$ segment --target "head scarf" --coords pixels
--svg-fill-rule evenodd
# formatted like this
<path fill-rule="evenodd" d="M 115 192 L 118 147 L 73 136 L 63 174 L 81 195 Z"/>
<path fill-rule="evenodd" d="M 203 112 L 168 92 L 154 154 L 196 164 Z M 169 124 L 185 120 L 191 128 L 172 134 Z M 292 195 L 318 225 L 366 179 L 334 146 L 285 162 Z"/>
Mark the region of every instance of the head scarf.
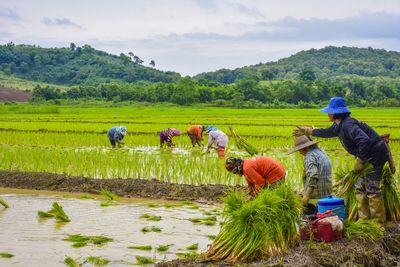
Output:
<path fill-rule="evenodd" d="M 126 126 L 120 126 L 119 129 L 119 133 L 125 136 L 127 132 Z"/>
<path fill-rule="evenodd" d="M 242 175 L 243 173 L 243 160 L 239 158 L 234 158 L 230 157 L 226 159 L 225 165 L 226 169 L 231 172 L 235 174 L 239 174 Z"/>
<path fill-rule="evenodd" d="M 215 126 L 212 125 L 208 126 L 207 131 L 207 132 L 216 131 L 217 129 Z"/>

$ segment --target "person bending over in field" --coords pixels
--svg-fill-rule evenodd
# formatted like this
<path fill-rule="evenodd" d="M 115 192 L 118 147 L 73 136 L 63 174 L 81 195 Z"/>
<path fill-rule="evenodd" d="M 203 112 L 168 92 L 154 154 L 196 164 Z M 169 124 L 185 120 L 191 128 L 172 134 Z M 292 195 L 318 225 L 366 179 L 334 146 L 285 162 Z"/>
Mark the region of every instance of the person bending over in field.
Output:
<path fill-rule="evenodd" d="M 385 207 L 380 186 L 383 167 L 388 159 L 388 149 L 380 136 L 368 125 L 351 117 L 350 116 L 350 111 L 346 105 L 345 100 L 341 97 L 334 97 L 330 99 L 329 105 L 320 111 L 328 114 L 328 119 L 334 123 L 329 128 L 323 129 L 315 129 L 311 127 L 303 126 L 298 127 L 294 131 L 294 136 L 306 135 L 326 138 L 339 137 L 341 143 L 348 152 L 356 157 L 356 161 L 353 168 L 354 172 L 360 172 L 364 165 L 368 162 L 372 164 L 374 171 L 358 179 L 355 185 L 357 193 L 359 219 L 376 219 L 381 222 L 386 222 L 386 216 Z"/>
<path fill-rule="evenodd" d="M 332 173 L 331 162 L 325 152 L 317 146 L 317 142 L 312 140 L 310 137 L 304 135 L 295 138 L 295 146 L 288 154 L 288 155 L 298 151 L 304 157 L 303 172 L 303 190 L 301 194 L 302 198 L 302 202 L 304 206 L 308 205 L 310 200 L 312 205 L 316 205 L 318 199 L 332 195 L 332 186 L 331 175 Z"/>
<path fill-rule="evenodd" d="M 228 143 L 228 137 L 225 133 L 220 130 L 219 130 L 212 125 L 208 126 L 207 131 L 209 134 L 208 140 L 207 151 L 206 150 L 207 154 L 213 146 L 214 144 L 216 147 L 216 149 L 219 157 L 224 157 L 225 155 L 225 149 Z"/>
<path fill-rule="evenodd" d="M 165 144 L 166 142 L 168 147 L 173 147 L 174 145 L 172 141 L 172 138 L 175 136 L 180 136 L 181 134 L 182 133 L 178 130 L 174 128 L 168 128 L 162 131 L 161 130 L 160 137 L 160 146 L 161 148 L 164 146 L 164 142 Z"/>
<path fill-rule="evenodd" d="M 262 189 L 268 187 L 273 187 L 278 183 L 284 181 L 286 174 L 285 168 L 283 166 L 280 162 L 272 158 L 268 157 L 258 157 L 242 160 L 244 159 L 228 157 L 225 163 L 225 167 L 228 171 L 241 176 L 245 176 L 246 181 L 248 185 L 248 190 L 250 195 L 254 197 Z"/>
<path fill-rule="evenodd" d="M 127 134 L 127 130 L 125 126 L 115 126 L 108 130 L 108 131 L 107 135 L 111 144 L 113 148 L 115 148 L 117 143 L 118 143 L 119 146 L 124 145 L 125 143 L 123 140 L 124 136 Z"/>
<path fill-rule="evenodd" d="M 193 126 L 189 127 L 187 133 L 191 141 L 193 147 L 195 147 L 197 142 L 197 144 L 200 148 L 201 147 L 204 145 L 202 144 L 203 138 L 203 132 L 207 130 L 207 126 L 205 125 L 191 125 Z"/>

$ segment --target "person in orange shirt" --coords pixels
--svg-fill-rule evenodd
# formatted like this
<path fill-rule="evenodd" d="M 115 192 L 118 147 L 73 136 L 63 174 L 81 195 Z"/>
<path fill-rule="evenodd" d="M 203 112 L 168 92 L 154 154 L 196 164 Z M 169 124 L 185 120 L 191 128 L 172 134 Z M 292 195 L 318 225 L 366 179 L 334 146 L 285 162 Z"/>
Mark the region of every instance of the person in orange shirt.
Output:
<path fill-rule="evenodd" d="M 272 158 L 268 157 L 257 157 L 249 159 L 244 160 L 239 158 L 234 158 L 228 157 L 225 163 L 225 166 L 228 171 L 241 176 L 241 175 L 245 176 L 248 186 L 249 194 L 253 196 L 257 195 L 260 190 L 268 186 L 273 186 L 277 183 L 283 181 L 286 175 L 286 171 L 282 164 L 278 161 Z"/>
<path fill-rule="evenodd" d="M 202 142 L 203 138 L 202 133 L 207 130 L 207 126 L 205 125 L 191 125 L 193 126 L 189 127 L 187 133 L 191 141 L 193 147 L 195 147 L 197 142 L 199 147 L 201 147 L 203 146 Z"/>

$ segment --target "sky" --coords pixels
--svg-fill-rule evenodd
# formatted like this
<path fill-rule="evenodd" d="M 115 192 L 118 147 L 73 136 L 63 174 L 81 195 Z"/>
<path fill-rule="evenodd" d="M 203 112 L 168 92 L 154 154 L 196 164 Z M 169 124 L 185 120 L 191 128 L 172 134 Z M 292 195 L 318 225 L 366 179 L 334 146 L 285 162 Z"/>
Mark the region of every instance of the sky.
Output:
<path fill-rule="evenodd" d="M 303 50 L 314 48 L 318 49 L 329 45 L 382 48 L 388 50 L 400 51 L 400 0 L 201 0 L 0 0 L 0 44 L 12 43 L 38 45 L 42 47 L 67 47 L 72 42 L 79 46 L 87 44 L 97 49 L 116 54 L 132 52 L 143 60 L 146 66 L 153 59 L 158 69 L 178 72 L 190 76 L 203 72 L 213 71 L 223 68 L 234 68 L 277 60 Z"/>

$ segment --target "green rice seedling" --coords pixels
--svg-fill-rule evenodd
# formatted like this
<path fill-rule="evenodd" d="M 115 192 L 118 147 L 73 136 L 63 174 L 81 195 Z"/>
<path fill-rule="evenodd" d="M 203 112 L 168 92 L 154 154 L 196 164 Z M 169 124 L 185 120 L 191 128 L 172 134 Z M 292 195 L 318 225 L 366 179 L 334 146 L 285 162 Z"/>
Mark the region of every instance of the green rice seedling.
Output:
<path fill-rule="evenodd" d="M 113 239 L 105 236 L 84 236 L 80 234 L 75 234 L 73 235 L 69 235 L 67 238 L 63 239 L 64 241 L 73 242 L 72 247 L 77 248 L 85 246 L 89 244 L 90 243 L 97 245 L 100 245 L 109 242 L 113 241 Z"/>
<path fill-rule="evenodd" d="M 48 218 L 52 217 L 56 218 L 56 221 L 59 222 L 70 222 L 70 220 L 68 216 L 63 209 L 63 207 L 56 202 L 55 201 L 52 205 L 52 209 L 46 212 L 42 211 L 38 211 L 38 216 L 41 218 Z"/>
<path fill-rule="evenodd" d="M 224 222 L 219 233 L 209 249 L 205 254 L 209 258 L 215 260 L 226 260 L 230 262 L 249 261 L 254 259 L 265 258 L 280 255 L 288 251 L 289 247 L 294 246 L 298 240 L 297 226 L 302 212 L 302 206 L 296 193 L 287 184 L 283 184 L 273 189 L 264 189 L 252 200 L 246 202 L 244 194 L 240 192 L 231 192 L 225 199 L 225 205 L 223 214 Z"/>
<path fill-rule="evenodd" d="M 178 252 L 174 254 L 181 258 L 188 259 L 195 259 L 199 257 L 201 255 L 193 251 L 189 252 Z"/>
<path fill-rule="evenodd" d="M 214 235 L 207 235 L 207 238 L 211 240 L 213 240 L 217 237 Z"/>
<path fill-rule="evenodd" d="M 154 259 L 150 258 L 151 257 L 141 256 L 136 256 L 137 263 L 143 265 L 149 264 L 153 264 L 155 263 Z"/>
<path fill-rule="evenodd" d="M 209 217 L 199 218 L 193 218 L 189 219 L 192 223 L 197 224 L 203 224 L 209 226 L 215 225 L 217 221 L 217 220 L 216 216 L 207 216 Z"/>
<path fill-rule="evenodd" d="M 198 243 L 194 243 L 196 244 L 193 244 L 187 247 L 188 250 L 198 250 Z"/>
<path fill-rule="evenodd" d="M 145 213 L 146 214 L 143 214 L 138 218 L 143 219 L 144 219 L 148 221 L 160 221 L 162 217 L 160 216 L 153 215 Z"/>
<path fill-rule="evenodd" d="M 157 204 L 151 203 L 147 205 L 149 208 L 157 208 L 160 206 Z"/>
<path fill-rule="evenodd" d="M 346 220 L 344 226 L 344 234 L 348 239 L 357 238 L 368 238 L 375 241 L 376 240 L 380 238 L 384 235 L 384 228 L 378 222 L 371 220 L 360 220 L 353 222 Z"/>
<path fill-rule="evenodd" d="M 157 251 L 160 252 L 164 252 L 168 251 L 171 245 L 160 245 L 157 247 Z"/>
<path fill-rule="evenodd" d="M 8 206 L 7 202 L 5 202 L 5 200 L 0 197 L 0 205 L 1 205 L 5 208 L 9 208 L 9 204 Z"/>
<path fill-rule="evenodd" d="M 92 263 L 94 267 L 100 266 L 104 266 L 108 264 L 109 262 L 109 260 L 104 258 L 92 256 L 86 258 L 85 262 Z"/>
<path fill-rule="evenodd" d="M 127 248 L 132 249 L 141 250 L 148 251 L 152 250 L 152 246 L 148 245 L 146 246 L 131 246 Z"/>
<path fill-rule="evenodd" d="M 381 187 L 382 194 L 384 201 L 386 212 L 389 217 L 391 220 L 396 222 L 400 221 L 400 202 L 399 193 L 396 182 L 393 175 L 390 170 L 389 166 L 386 165 L 383 170 L 382 174 Z"/>
<path fill-rule="evenodd" d="M 78 197 L 81 199 L 94 199 L 94 197 L 88 194 L 83 194 Z"/>
<path fill-rule="evenodd" d="M 14 255 L 10 253 L 6 252 L 0 252 L 0 258 L 10 258 L 14 257 Z"/>
<path fill-rule="evenodd" d="M 161 228 L 156 227 L 152 226 L 153 227 L 145 227 L 140 230 L 144 233 L 153 232 L 161 232 Z"/>
<path fill-rule="evenodd" d="M 257 148 L 253 146 L 249 143 L 243 138 L 241 136 L 237 135 L 233 128 L 230 125 L 229 127 L 229 131 L 230 129 L 231 133 L 235 140 L 235 143 L 238 149 L 240 150 L 244 150 L 251 156 L 259 154 L 259 152 Z"/>
<path fill-rule="evenodd" d="M 81 265 L 74 259 L 68 256 L 67 256 L 64 261 L 64 262 L 67 266 L 68 267 L 80 267 Z"/>

